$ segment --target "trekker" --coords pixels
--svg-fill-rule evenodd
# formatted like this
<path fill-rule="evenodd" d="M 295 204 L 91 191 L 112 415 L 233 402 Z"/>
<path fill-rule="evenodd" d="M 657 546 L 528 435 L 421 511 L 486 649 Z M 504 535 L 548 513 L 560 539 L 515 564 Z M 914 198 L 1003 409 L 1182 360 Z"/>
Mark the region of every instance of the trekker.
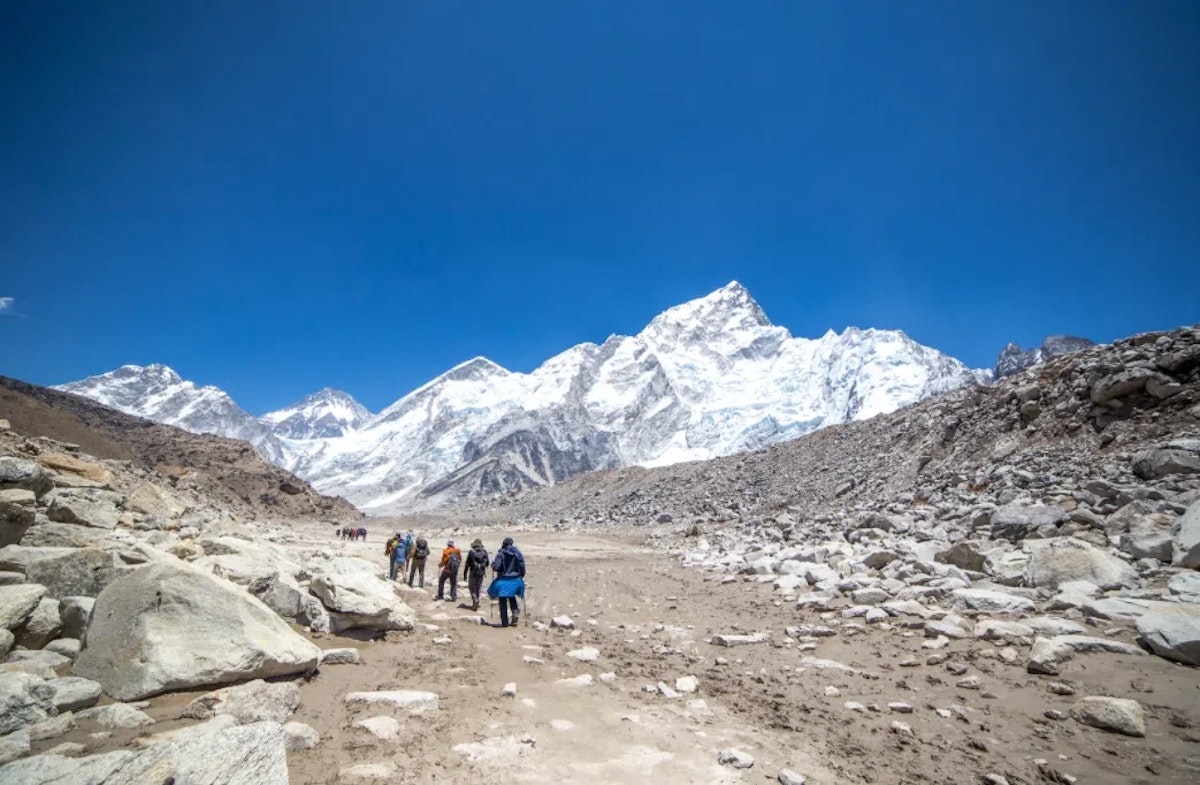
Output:
<path fill-rule="evenodd" d="M 481 539 L 475 539 L 470 550 L 467 554 L 465 560 L 465 574 L 467 578 L 472 610 L 478 610 L 482 591 L 482 582 L 491 561 Z"/>
<path fill-rule="evenodd" d="M 440 568 L 437 599 L 445 599 L 444 590 L 446 582 L 450 581 L 450 601 L 457 601 L 457 585 L 462 556 L 461 550 L 455 546 L 454 540 L 448 540 L 447 545 L 442 554 L 439 564 Z"/>
<path fill-rule="evenodd" d="M 488 589 L 488 598 L 499 599 L 501 620 L 501 627 L 517 626 L 519 615 L 518 597 L 524 598 L 525 594 L 524 578 L 526 570 L 524 558 L 511 537 L 506 537 L 492 565 L 496 575 Z M 511 607 L 511 626 L 509 620 L 509 611 Z"/>
<path fill-rule="evenodd" d="M 407 557 L 404 567 L 404 574 L 408 573 L 415 549 L 415 542 L 414 533 L 410 530 L 406 534 L 404 539 Z"/>
<path fill-rule="evenodd" d="M 402 581 L 404 578 L 404 568 L 407 562 L 407 551 L 404 540 L 399 533 L 397 533 L 391 546 L 391 551 L 389 555 L 389 580 L 395 580 L 398 572 Z"/>
<path fill-rule="evenodd" d="M 413 587 L 414 579 L 419 573 L 419 584 L 420 588 L 424 588 L 424 584 L 426 561 L 430 552 L 427 541 L 423 538 L 416 538 L 409 571 L 407 583 L 409 587 Z"/>

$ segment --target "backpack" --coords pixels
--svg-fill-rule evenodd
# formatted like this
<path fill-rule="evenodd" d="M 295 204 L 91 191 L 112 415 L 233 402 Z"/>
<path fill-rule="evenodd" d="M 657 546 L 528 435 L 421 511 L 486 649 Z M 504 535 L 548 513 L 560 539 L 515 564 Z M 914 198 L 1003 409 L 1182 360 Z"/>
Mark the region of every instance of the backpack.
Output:
<path fill-rule="evenodd" d="M 449 570 L 456 573 L 459 569 L 461 564 L 461 553 L 456 552 L 451 554 L 448 563 Z"/>
<path fill-rule="evenodd" d="M 467 567 L 469 571 L 475 574 L 484 572 L 488 568 L 489 560 L 485 551 L 473 549 L 468 553 L 467 560 Z"/>
<path fill-rule="evenodd" d="M 416 541 L 416 549 L 413 555 L 413 559 L 426 559 L 429 555 L 429 550 L 427 542 L 424 538 L 418 538 Z"/>
<path fill-rule="evenodd" d="M 388 541 L 385 547 L 385 555 L 391 555 L 397 545 L 397 541 L 393 538 Z"/>

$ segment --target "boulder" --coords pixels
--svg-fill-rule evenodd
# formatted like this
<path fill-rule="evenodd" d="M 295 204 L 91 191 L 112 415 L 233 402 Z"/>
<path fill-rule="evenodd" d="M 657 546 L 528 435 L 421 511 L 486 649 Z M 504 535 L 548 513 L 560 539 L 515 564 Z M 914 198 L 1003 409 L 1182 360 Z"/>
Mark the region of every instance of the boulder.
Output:
<path fill-rule="evenodd" d="M 1017 622 L 1000 620 L 982 620 L 975 625 L 974 632 L 974 638 L 985 640 L 998 640 L 1020 645 L 1029 645 L 1033 640 L 1035 633 L 1034 627 Z"/>
<path fill-rule="evenodd" d="M 1165 383 L 1170 383 L 1170 379 L 1162 374 L 1147 368 L 1133 367 L 1108 375 L 1096 381 L 1091 387 L 1090 396 L 1094 403 L 1101 404 L 1142 391 L 1146 386 L 1147 382 L 1152 379 Z"/>
<path fill-rule="evenodd" d="M 1144 480 L 1154 480 L 1174 474 L 1193 474 L 1200 473 L 1200 456 L 1193 452 L 1179 449 L 1161 448 L 1151 448 L 1138 453 L 1133 457 L 1132 467 L 1134 474 Z"/>
<path fill-rule="evenodd" d="M 1129 531 L 1120 536 L 1120 550 L 1136 559 L 1150 558 L 1164 563 L 1171 563 L 1173 555 L 1172 525 L 1174 521 L 1172 516 L 1160 513 L 1153 513 L 1138 518 L 1131 526 Z"/>
<path fill-rule="evenodd" d="M 73 638 L 64 638 L 60 637 L 51 641 L 45 645 L 44 650 L 50 652 L 56 653 L 73 660 L 77 657 L 81 647 L 81 641 Z"/>
<path fill-rule="evenodd" d="M 80 525 L 52 522 L 41 522 L 29 529 L 20 541 L 22 545 L 43 548 L 90 548 L 107 546 L 115 542 L 114 530 L 100 529 Z"/>
<path fill-rule="evenodd" d="M 0 490 L 16 488 L 33 491 L 38 499 L 54 488 L 53 482 L 46 470 L 38 463 L 34 461 L 13 456 L 1 456 L 0 461 Z"/>
<path fill-rule="evenodd" d="M 140 710 L 128 704 L 118 702 L 88 709 L 77 712 L 77 717 L 82 720 L 88 720 L 93 721 L 105 728 L 118 729 L 129 729 L 147 726 L 155 723 L 154 719 Z"/>
<path fill-rule="evenodd" d="M 415 621 L 415 616 L 412 610 L 398 598 L 389 582 L 371 573 L 361 572 L 322 573 L 312 578 L 309 588 L 329 611 L 332 631 L 338 632 L 350 629 L 391 630 L 411 630 Z"/>
<path fill-rule="evenodd" d="M 47 681 L 46 684 L 54 690 L 52 701 L 57 710 L 61 712 L 72 711 L 89 708 L 96 705 L 100 698 L 102 691 L 100 684 L 85 678 L 70 676 L 66 676 Z"/>
<path fill-rule="evenodd" d="M 82 596 L 70 596 L 59 599 L 59 614 L 62 625 L 62 634 L 66 637 L 82 639 L 87 627 L 95 601 L 94 597 Z"/>
<path fill-rule="evenodd" d="M 18 584 L 14 585 L 0 586 L 0 627 L 10 630 L 17 628 L 25 622 L 37 607 L 46 594 L 46 587 L 36 584 Z"/>
<path fill-rule="evenodd" d="M 118 558 L 113 554 L 96 548 L 70 549 L 64 553 L 31 560 L 26 567 L 27 578 L 46 587 L 48 596 L 58 598 L 73 596 L 95 597 L 109 584 L 118 578 L 123 571 Z"/>
<path fill-rule="evenodd" d="M 98 485 L 109 485 L 114 481 L 115 477 L 112 471 L 102 465 L 63 453 L 46 452 L 39 455 L 38 460 L 42 465 L 58 472 L 74 475 L 85 479 Z"/>
<path fill-rule="evenodd" d="M 6 656 L 15 644 L 15 637 L 13 633 L 7 629 L 0 627 L 0 657 Z"/>
<path fill-rule="evenodd" d="M 141 785 L 145 783 L 189 783 L 193 785 L 217 785 L 221 783 L 236 783 L 240 785 L 288 785 L 287 735 L 280 724 L 269 721 L 229 728 L 210 722 L 173 740 L 167 739 L 138 752 L 122 750 L 94 756 L 74 758 L 48 753 L 19 760 L 0 768 L 0 781 L 22 783 L 26 785 L 58 785 L 62 783 L 103 783 L 107 785 Z"/>
<path fill-rule="evenodd" d="M 1081 635 L 1068 634 L 1056 636 L 1052 638 L 1035 638 L 1027 664 L 1027 672 L 1054 675 L 1060 674 L 1063 665 L 1081 652 L 1090 653 L 1103 652 L 1133 656 L 1144 656 L 1144 652 L 1135 646 L 1108 639 Z"/>
<path fill-rule="evenodd" d="M 22 729 L 0 736 L 0 765 L 28 755 L 31 749 L 31 737 L 28 729 Z"/>
<path fill-rule="evenodd" d="M 165 518 L 177 518 L 188 510 L 189 506 L 168 491 L 151 482 L 144 482 L 133 490 L 125 499 L 125 509 L 147 515 L 158 516 Z"/>
<path fill-rule="evenodd" d="M 302 597 L 306 596 L 295 579 L 287 573 L 277 571 L 269 576 L 261 577 L 251 581 L 246 588 L 279 615 L 287 619 L 294 619 L 300 614 Z"/>
<path fill-rule="evenodd" d="M 182 712 L 183 717 L 206 720 L 218 715 L 232 716 L 240 725 L 267 720 L 282 723 L 286 721 L 300 704 L 300 692 L 295 684 L 288 682 L 269 683 L 262 680 L 255 680 L 245 684 L 221 689 L 196 698 Z"/>
<path fill-rule="evenodd" d="M 1077 701 L 1072 710 L 1072 715 L 1080 722 L 1101 729 L 1135 737 L 1144 737 L 1146 733 L 1143 709 L 1137 701 L 1104 696 L 1086 696 Z"/>
<path fill-rule="evenodd" d="M 979 572 L 985 572 L 986 557 L 967 542 L 958 542 L 947 549 L 939 552 L 934 556 L 934 560 L 939 563 L 952 565 L 968 571 Z"/>
<path fill-rule="evenodd" d="M 1033 611 L 1035 606 L 1031 600 L 1019 596 L 996 590 L 967 588 L 969 589 L 957 589 L 951 592 L 950 605 L 956 608 L 973 610 L 989 614 L 1019 614 Z"/>
<path fill-rule="evenodd" d="M 1142 639 L 1153 652 L 1167 659 L 1195 666 L 1200 666 L 1200 605 L 1190 603 L 1160 604 L 1137 619 L 1137 627 Z"/>
<path fill-rule="evenodd" d="M 105 529 L 112 529 L 116 527 L 121 515 L 121 505 L 124 499 L 122 495 L 114 492 L 96 489 L 61 489 L 55 494 L 46 515 L 53 521 Z"/>
<path fill-rule="evenodd" d="M 1172 562 L 1174 566 L 1193 569 L 1200 569 L 1200 501 L 1195 501 L 1187 509 L 1177 522 L 1173 538 L 1173 557 Z"/>
<path fill-rule="evenodd" d="M 0 489 L 0 546 L 18 543 L 36 519 L 36 495 L 31 490 L 19 488 Z"/>
<path fill-rule="evenodd" d="M 7 671 L 0 671 L 0 735 L 8 734 L 30 724 L 55 716 L 58 712 L 53 703 L 54 690 L 42 678 L 26 673 Z"/>
<path fill-rule="evenodd" d="M 30 562 L 39 559 L 71 552 L 73 548 L 59 547 L 32 547 L 24 545 L 8 545 L 0 548 L 0 570 L 18 572 L 24 575 Z"/>
<path fill-rule="evenodd" d="M 1132 567 L 1120 559 L 1084 542 L 1071 538 L 1056 538 L 1033 547 L 1025 571 L 1025 583 L 1032 587 L 1055 589 L 1062 584 L 1074 581 L 1088 581 L 1104 589 L 1136 585 L 1136 573 Z"/>
<path fill-rule="evenodd" d="M 1063 512 L 1057 508 L 1044 505 L 1019 502 L 1011 502 L 994 511 L 991 516 L 990 538 L 994 540 L 1005 540 L 1016 543 L 1035 533 L 1040 527 L 1057 525 L 1063 517 Z"/>
<path fill-rule="evenodd" d="M 101 682 L 106 693 L 120 700 L 140 699 L 167 691 L 309 672 L 316 667 L 321 650 L 295 633 L 283 620 L 260 601 L 233 585 L 174 559 L 144 566 L 108 585 L 96 599 L 83 649 L 75 663 L 74 674 Z"/>
<path fill-rule="evenodd" d="M 45 596 L 30 615 L 23 626 L 19 630 L 17 638 L 18 644 L 27 649 L 41 649 L 61 633 L 62 627 L 58 609 L 59 601 Z"/>

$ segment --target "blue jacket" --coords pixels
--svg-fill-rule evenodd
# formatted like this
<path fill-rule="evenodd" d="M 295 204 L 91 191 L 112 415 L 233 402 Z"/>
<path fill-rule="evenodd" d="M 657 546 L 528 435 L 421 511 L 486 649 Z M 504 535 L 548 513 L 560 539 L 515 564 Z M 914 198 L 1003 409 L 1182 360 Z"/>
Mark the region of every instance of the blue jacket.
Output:
<path fill-rule="evenodd" d="M 501 548 L 497 553 L 492 565 L 499 578 L 520 577 L 525 577 L 525 563 L 523 555 L 513 544 Z"/>
<path fill-rule="evenodd" d="M 407 555 L 409 548 L 409 542 L 402 540 L 394 546 L 392 554 L 392 560 L 396 562 L 403 562 L 407 559 Z"/>

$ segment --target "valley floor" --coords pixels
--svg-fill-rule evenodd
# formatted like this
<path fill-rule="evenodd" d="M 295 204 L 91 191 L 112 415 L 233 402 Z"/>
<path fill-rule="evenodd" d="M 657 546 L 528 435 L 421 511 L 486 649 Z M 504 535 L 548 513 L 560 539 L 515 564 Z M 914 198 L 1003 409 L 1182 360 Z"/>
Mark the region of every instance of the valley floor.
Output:
<path fill-rule="evenodd" d="M 1028 674 L 1023 655 L 1010 664 L 991 641 L 957 640 L 939 652 L 946 662 L 928 665 L 919 620 L 908 629 L 901 620 L 867 626 L 844 624 L 837 611 L 800 610 L 767 584 L 681 568 L 675 558 L 643 546 L 637 533 L 607 531 L 588 535 L 542 532 L 513 533 L 529 561 L 529 611 L 518 628 L 491 627 L 463 606 L 434 600 L 429 572 L 426 592 L 404 592 L 420 618 L 416 632 L 358 644 L 363 664 L 324 667 L 302 690 L 303 700 L 295 719 L 317 728 L 323 740 L 315 749 L 290 755 L 291 781 L 297 785 L 369 781 L 428 783 L 480 780 L 531 783 L 748 783 L 774 781 L 781 769 L 794 770 L 812 783 L 944 783 L 991 782 L 1194 783 L 1200 776 L 1200 671 L 1155 657 L 1081 655 L 1059 678 Z M 1128 738 L 1085 726 L 1069 717 L 1074 702 L 1084 694 L 1135 697 L 1147 711 L 1147 738 Z M 425 689 L 439 695 L 440 708 L 416 715 L 348 706 L 343 696 L 357 690 Z M 785 627 L 803 624 L 839 628 L 809 651 L 784 633 Z M 380 713 L 401 720 L 398 736 L 382 741 L 352 723 Z M 728 649 L 705 642 L 714 634 L 766 632 L 767 642 Z M 362 544 L 329 540 L 338 549 L 382 563 L 381 534 Z M 670 698 L 655 688 L 689 675 L 698 678 L 698 692 Z M 718 752 L 737 747 L 754 758 L 754 767 L 741 770 L 718 763 Z M 560 614 L 573 618 L 576 631 L 543 627 Z M 599 651 L 596 661 L 578 661 L 567 654 L 589 646 Z M 1047 688 L 1052 681 L 1069 684 L 1076 695 L 1058 696 Z M 355 643 L 335 636 L 318 636 L 324 648 Z M 328 531 L 314 524 L 303 536 L 325 539 Z M 590 674 L 589 687 L 561 681 Z M 516 683 L 516 697 L 501 696 L 506 683 Z M 501 534 L 483 537 L 493 552 Z M 1135 632 L 1128 628 L 1115 636 L 1132 642 Z M 1066 714 L 1062 720 L 1045 718 L 1054 708 Z M 475 533 L 462 531 L 455 538 L 468 543 Z M 862 713 L 846 708 L 847 701 L 863 704 Z M 499 620 L 483 606 L 483 620 Z"/>

